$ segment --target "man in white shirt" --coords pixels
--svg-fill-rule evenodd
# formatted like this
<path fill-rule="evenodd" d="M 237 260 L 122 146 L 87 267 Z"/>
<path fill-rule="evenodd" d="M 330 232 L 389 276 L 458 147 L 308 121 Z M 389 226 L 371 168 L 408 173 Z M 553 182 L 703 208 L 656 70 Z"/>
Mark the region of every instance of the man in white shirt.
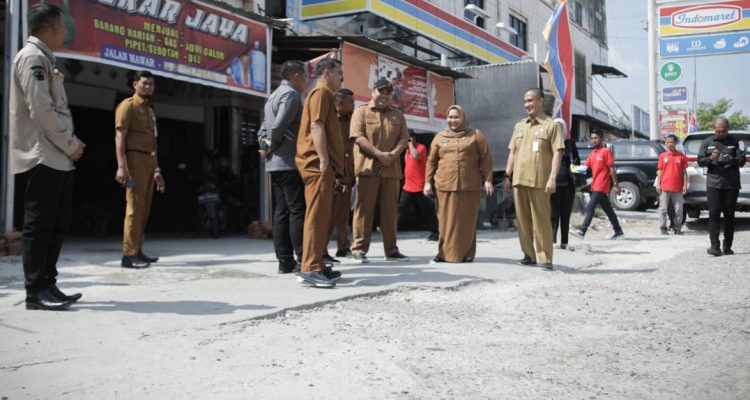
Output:
<path fill-rule="evenodd" d="M 64 236 L 72 217 L 74 163 L 82 156 L 85 145 L 74 135 L 71 113 L 68 106 L 63 84 L 64 76 L 55 66 L 53 51 L 61 48 L 67 32 L 63 20 L 62 9 L 42 2 L 29 8 L 28 16 L 29 36 L 27 44 L 16 56 L 12 65 L 9 104 L 10 114 L 9 129 L 11 134 L 12 160 L 12 171 L 26 181 L 24 201 L 23 254 L 27 309 L 56 310 L 66 309 L 80 298 L 81 294 L 65 295 L 56 286 L 57 271 L 56 266 Z"/>

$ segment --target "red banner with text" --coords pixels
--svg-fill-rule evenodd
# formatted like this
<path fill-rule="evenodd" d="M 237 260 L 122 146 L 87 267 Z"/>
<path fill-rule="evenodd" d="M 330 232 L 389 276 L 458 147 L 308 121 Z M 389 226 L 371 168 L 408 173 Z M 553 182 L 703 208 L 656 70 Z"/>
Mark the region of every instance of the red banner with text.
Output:
<path fill-rule="evenodd" d="M 144 1 L 82 0 L 68 1 L 58 0 L 45 0 L 62 8 L 68 33 L 63 48 L 57 52 L 60 56 L 98 62 L 133 69 L 146 69 L 160 75 L 246 93 L 267 96 L 269 89 L 269 55 L 270 31 L 267 25 L 229 11 L 217 6 L 195 0 Z M 29 0 L 28 5 L 39 4 L 40 0 Z"/>

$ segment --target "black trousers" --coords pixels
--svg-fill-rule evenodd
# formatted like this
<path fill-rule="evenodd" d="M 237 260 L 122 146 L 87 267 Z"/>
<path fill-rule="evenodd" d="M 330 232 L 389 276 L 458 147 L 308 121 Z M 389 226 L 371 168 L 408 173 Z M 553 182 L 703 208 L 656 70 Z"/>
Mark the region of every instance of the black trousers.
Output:
<path fill-rule="evenodd" d="M 720 245 L 719 237 L 721 218 L 722 212 L 724 216 L 724 249 L 731 249 L 732 245 L 735 228 L 735 223 L 734 219 L 737 200 L 738 199 L 739 189 L 721 189 L 707 188 L 707 200 L 709 212 L 709 234 L 711 247 L 719 249 Z"/>
<path fill-rule="evenodd" d="M 280 261 L 289 263 L 294 261 L 294 255 L 300 261 L 302 257 L 302 250 L 303 230 L 306 207 L 304 193 L 304 184 L 298 171 L 278 171 L 270 172 L 274 198 L 274 212 L 273 231 L 274 247 L 277 259 Z"/>
<path fill-rule="evenodd" d="M 25 277 L 25 286 L 27 294 L 33 294 L 47 290 L 56 284 L 57 269 L 56 267 L 65 234 L 70 225 L 72 214 L 74 171 L 59 171 L 40 164 L 21 175 L 26 181 L 26 189 L 24 195 L 24 218 L 22 238 L 23 255 L 23 266 Z"/>
<path fill-rule="evenodd" d="M 433 202 L 421 192 L 407 192 L 402 190 L 400 194 L 398 206 L 398 226 L 402 226 L 402 219 L 405 214 L 408 213 L 410 205 L 415 203 L 422 217 L 428 224 L 431 233 L 435 234 L 439 233 L 435 208 Z"/>
<path fill-rule="evenodd" d="M 569 225 L 575 196 L 575 186 L 571 184 L 564 186 L 558 186 L 556 192 L 552 194 L 550 198 L 551 206 L 553 240 L 555 244 L 559 225 L 560 230 L 561 244 L 568 244 Z"/>
<path fill-rule="evenodd" d="M 585 233 L 591 224 L 596 206 L 600 205 L 606 214 L 616 233 L 621 233 L 622 229 L 620 225 L 617 217 L 611 205 L 608 193 L 596 191 L 591 191 L 590 200 L 587 205 L 583 224 L 580 229 Z"/>

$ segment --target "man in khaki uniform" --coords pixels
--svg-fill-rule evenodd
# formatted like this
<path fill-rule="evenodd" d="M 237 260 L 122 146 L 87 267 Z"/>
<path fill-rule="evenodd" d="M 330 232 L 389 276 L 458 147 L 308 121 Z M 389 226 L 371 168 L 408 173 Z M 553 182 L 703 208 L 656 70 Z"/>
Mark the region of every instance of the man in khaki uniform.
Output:
<path fill-rule="evenodd" d="M 524 96 L 524 105 L 528 116 L 516 123 L 509 147 L 510 151 L 504 181 L 504 190 L 509 194 L 512 183 L 518 227 L 519 239 L 525 257 L 518 262 L 523 265 L 535 265 L 538 258 L 544 270 L 552 270 L 553 241 L 551 223 L 550 195 L 556 191 L 556 178 L 560 165 L 564 148 L 564 135 L 559 124 L 543 113 L 544 96 L 541 90 L 535 88 L 527 90 Z"/>
<path fill-rule="evenodd" d="M 400 253 L 397 244 L 397 210 L 400 181 L 402 174 L 399 157 L 406 147 L 409 137 L 406 121 L 401 110 L 392 105 L 393 86 L 386 78 L 380 78 L 374 86 L 371 101 L 358 107 L 352 117 L 350 137 L 355 140 L 354 155 L 354 169 L 357 186 L 357 199 L 355 203 L 352 226 L 354 243 L 351 249 L 353 258 L 361 263 L 368 263 L 366 255 L 370 245 L 374 214 L 376 205 L 380 210 L 379 219 L 386 258 L 389 261 L 408 261 L 408 257 Z"/>
<path fill-rule="evenodd" d="M 133 96 L 122 101 L 116 109 L 115 121 L 116 135 L 115 140 L 118 165 L 115 180 L 126 189 L 126 208 L 124 224 L 122 268 L 144 268 L 157 261 L 157 257 L 149 257 L 142 253 L 145 226 L 148 219 L 154 188 L 163 194 L 166 186 L 157 162 L 157 137 L 156 118 L 150 101 L 155 87 L 154 76 L 148 71 L 141 71 L 136 75 L 133 85 L 135 92 Z"/>
<path fill-rule="evenodd" d="M 343 73 L 340 60 L 326 59 L 316 63 L 315 74 L 319 77 L 316 86 L 308 95 L 304 103 L 299 133 L 297 139 L 297 151 L 295 162 L 305 186 L 306 213 L 304 223 L 301 271 L 298 277 L 298 282 L 315 287 L 332 288 L 342 274 L 326 266 L 323 258 L 330 234 L 329 227 L 332 217 L 335 180 L 344 177 L 344 145 L 341 137 L 339 120 L 335 107 L 335 97 L 343 79 Z"/>
<path fill-rule="evenodd" d="M 329 230 L 329 238 L 335 227 L 337 234 L 337 248 L 336 257 L 345 257 L 351 254 L 349 248 L 351 244 L 349 238 L 349 217 L 351 206 L 351 189 L 354 181 L 353 148 L 353 142 L 349 136 L 351 119 L 354 107 L 354 100 L 353 93 L 350 89 L 340 88 L 336 96 L 335 106 L 341 127 L 341 134 L 344 146 L 345 158 L 344 176 L 336 181 L 333 208 L 333 221 Z M 324 258 L 327 263 L 339 264 L 340 261 L 332 257 L 326 252 Z"/>
<path fill-rule="evenodd" d="M 81 297 L 80 293 L 66 295 L 56 287 L 57 263 L 65 234 L 72 218 L 74 163 L 82 156 L 85 146 L 74 134 L 73 121 L 65 93 L 64 76 L 55 66 L 53 51 L 61 48 L 67 32 L 63 19 L 63 13 L 58 7 L 47 4 L 35 4 L 28 9 L 29 38 L 27 43 L 17 54 L 10 69 L 9 106 L 9 128 L 11 139 L 12 172 L 26 183 L 23 202 L 24 212 L 22 243 L 22 258 L 26 293 L 25 308 L 31 310 L 64 310 Z"/>

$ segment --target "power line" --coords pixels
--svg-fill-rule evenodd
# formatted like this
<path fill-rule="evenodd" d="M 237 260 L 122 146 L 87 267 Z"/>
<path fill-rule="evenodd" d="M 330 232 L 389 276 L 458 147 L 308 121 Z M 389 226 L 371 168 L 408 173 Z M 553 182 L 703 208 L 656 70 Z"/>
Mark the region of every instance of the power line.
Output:
<path fill-rule="evenodd" d="M 620 110 L 623 115 L 627 116 L 627 115 L 620 104 L 619 103 L 611 94 L 606 88 L 603 84 L 598 78 L 597 81 L 604 90 L 610 97 L 615 103 Z M 592 79 L 593 81 L 593 76 Z M 592 88 L 593 90 L 593 85 Z"/>

